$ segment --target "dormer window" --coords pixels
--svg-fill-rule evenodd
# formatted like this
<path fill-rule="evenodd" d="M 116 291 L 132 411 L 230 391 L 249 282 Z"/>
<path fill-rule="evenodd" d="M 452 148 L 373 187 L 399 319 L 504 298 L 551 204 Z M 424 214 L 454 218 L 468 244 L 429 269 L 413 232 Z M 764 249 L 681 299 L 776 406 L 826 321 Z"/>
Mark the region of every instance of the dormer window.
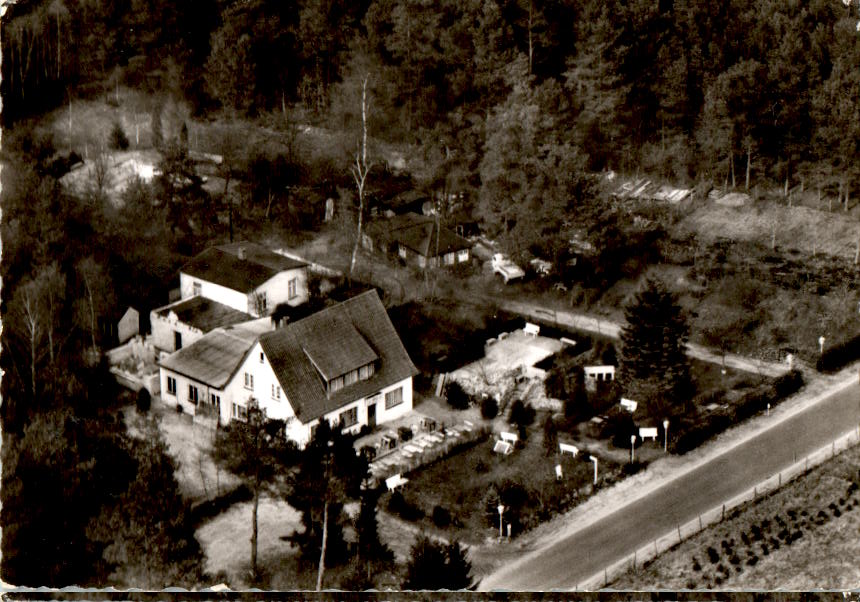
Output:
<path fill-rule="evenodd" d="M 197 296 L 202 294 L 202 286 L 200 282 L 193 282 L 192 289 L 193 287 L 193 295 Z"/>
<path fill-rule="evenodd" d="M 351 371 L 328 382 L 328 392 L 332 393 L 363 380 L 368 380 L 375 372 L 375 363 L 371 363 Z"/>

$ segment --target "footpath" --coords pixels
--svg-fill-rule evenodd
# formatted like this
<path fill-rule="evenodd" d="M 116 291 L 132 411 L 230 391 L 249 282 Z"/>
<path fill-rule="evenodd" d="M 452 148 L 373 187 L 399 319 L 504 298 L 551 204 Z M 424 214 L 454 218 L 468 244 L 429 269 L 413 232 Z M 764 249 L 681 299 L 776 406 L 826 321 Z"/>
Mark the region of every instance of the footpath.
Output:
<path fill-rule="evenodd" d="M 554 323 L 618 339 L 623 325 L 607 319 L 579 312 L 561 311 L 550 309 L 531 303 L 499 299 L 493 299 L 502 309 L 538 320 L 545 321 L 550 320 Z M 705 361 L 770 377 L 775 377 L 787 372 L 789 368 L 787 364 L 754 359 L 730 353 L 720 354 L 696 344 L 688 343 L 687 352 L 691 357 Z"/>

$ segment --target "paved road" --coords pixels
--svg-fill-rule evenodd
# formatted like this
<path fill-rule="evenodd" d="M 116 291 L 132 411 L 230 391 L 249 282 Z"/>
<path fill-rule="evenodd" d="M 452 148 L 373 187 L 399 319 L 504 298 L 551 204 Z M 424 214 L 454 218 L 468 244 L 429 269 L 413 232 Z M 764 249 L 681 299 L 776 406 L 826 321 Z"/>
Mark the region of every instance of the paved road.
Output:
<path fill-rule="evenodd" d="M 839 436 L 857 427 L 860 417 L 860 386 L 854 383 L 730 450 L 640 499 L 546 548 L 532 553 L 484 578 L 479 586 L 484 590 L 509 590 L 528 591 L 558 589 L 574 589 L 578 584 L 682 524 L 694 519 L 700 514 L 745 491 L 806 455 L 826 445 Z"/>

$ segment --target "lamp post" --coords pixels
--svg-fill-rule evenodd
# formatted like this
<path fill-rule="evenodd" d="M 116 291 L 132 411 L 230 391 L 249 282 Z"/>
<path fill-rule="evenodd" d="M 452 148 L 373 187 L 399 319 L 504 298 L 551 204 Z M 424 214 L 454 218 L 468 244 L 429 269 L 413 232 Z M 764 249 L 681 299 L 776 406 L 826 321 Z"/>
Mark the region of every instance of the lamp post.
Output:
<path fill-rule="evenodd" d="M 499 531 L 499 541 L 501 542 L 503 535 L 503 513 L 505 509 L 504 505 L 500 504 L 497 507 L 499 515 L 500 524 Z"/>
<path fill-rule="evenodd" d="M 635 460 L 635 447 L 636 435 L 631 435 L 631 465 Z"/>
<path fill-rule="evenodd" d="M 590 455 L 589 458 L 593 463 L 594 465 L 594 485 L 598 484 L 597 483 L 598 473 L 598 459 L 595 455 Z"/>
<path fill-rule="evenodd" d="M 669 421 L 668 419 L 664 419 L 663 423 L 664 431 L 664 452 L 668 452 L 668 433 Z"/>

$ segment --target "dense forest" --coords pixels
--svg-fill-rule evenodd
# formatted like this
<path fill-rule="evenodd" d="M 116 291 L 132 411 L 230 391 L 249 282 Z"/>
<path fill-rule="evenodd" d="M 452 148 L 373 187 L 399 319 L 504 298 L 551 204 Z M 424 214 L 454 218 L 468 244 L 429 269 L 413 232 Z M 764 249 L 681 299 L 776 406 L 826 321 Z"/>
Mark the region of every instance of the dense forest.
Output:
<path fill-rule="evenodd" d="M 20 0 L 7 6 L 2 21 L 3 162 L 15 169 L 3 169 L 3 431 L 3 578 L 15 583 L 55 585 L 121 583 L 199 582 L 200 551 L 193 536 L 176 518 L 189 511 L 175 495 L 143 530 L 154 539 L 134 540 L 141 529 L 118 511 L 131 506 L 145 520 L 150 492 L 176 490 L 162 441 L 139 442 L 103 409 L 117 408 L 119 394 L 97 350 L 107 344 L 100 322 L 133 303 L 144 312 L 162 302 L 179 265 L 206 242 L 226 236 L 223 201 L 203 192 L 181 148 L 158 144 L 164 176 L 153 185 L 131 185 L 116 208 L 105 202 L 101 190 L 75 195 L 58 183 L 56 143 L 35 125 L 44 114 L 83 99 L 106 98 L 122 86 L 144 104 L 133 110 L 155 115 L 168 99 L 186 104 L 199 122 L 223 116 L 235 123 L 274 113 L 339 132 L 360 128 L 362 83 L 368 81 L 368 129 L 374 138 L 415 148 L 433 185 L 468 191 L 487 233 L 509 232 L 516 245 L 545 244 L 570 215 L 589 216 L 595 173 L 612 170 L 690 184 L 700 181 L 746 189 L 808 182 L 848 198 L 860 167 L 860 0 L 296 0 Z M 250 203 L 271 204 L 273 188 L 340 178 L 339 188 L 350 188 L 349 164 L 312 164 L 308 157 L 287 157 L 283 166 L 251 159 L 233 174 L 225 148 L 210 149 L 225 154 L 225 197 L 231 177 L 242 179 Z M 163 558 L 160 566 L 133 566 L 123 558 Z M 380 186 L 385 165 L 370 173 L 371 186 Z M 621 264 L 629 253 L 625 246 L 615 251 Z M 230 203 L 230 236 L 235 223 Z"/>
<path fill-rule="evenodd" d="M 177 3 L 124 0 L 33 0 L 10 5 L 3 22 L 3 116 L 6 123 L 118 83 L 183 96 L 200 113 L 219 107 L 247 114 L 298 103 L 317 119 L 343 124 L 357 113 L 355 80 L 369 76 L 374 104 L 372 130 L 383 138 L 411 141 L 438 140 L 463 155 L 473 173 L 492 144 L 489 125 L 496 120 L 523 131 L 496 134 L 518 137 L 522 153 L 527 145 L 570 144 L 586 158 L 590 169 L 654 170 L 677 177 L 745 175 L 748 164 L 758 177 L 795 178 L 808 173 L 846 175 L 856 169 L 860 49 L 856 0 L 730 0 L 722 3 L 699 0 L 570 1 L 564 0 L 476 0 L 432 2 L 419 0 L 305 1 L 300 2 L 195 0 Z"/>

